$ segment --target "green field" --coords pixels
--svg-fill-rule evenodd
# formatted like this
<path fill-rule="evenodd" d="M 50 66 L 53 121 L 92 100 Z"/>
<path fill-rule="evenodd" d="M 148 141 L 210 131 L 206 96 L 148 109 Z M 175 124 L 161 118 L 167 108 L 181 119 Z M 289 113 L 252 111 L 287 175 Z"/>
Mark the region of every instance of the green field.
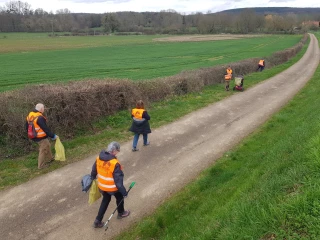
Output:
<path fill-rule="evenodd" d="M 126 78 L 136 80 L 153 78 L 173 75 L 185 70 L 230 63 L 247 58 L 269 56 L 274 52 L 288 48 L 299 42 L 301 35 L 266 36 L 236 40 L 193 42 L 179 42 L 175 43 L 157 42 L 152 41 L 156 36 L 110 36 L 66 37 L 50 38 L 43 34 L 36 35 L 20 34 L 6 34 L 0 33 L 0 58 L 2 73 L 0 79 L 0 92 L 33 83 L 44 83 L 73 80 L 111 77 L 112 78 Z"/>
<path fill-rule="evenodd" d="M 53 50 L 57 50 L 77 48 L 105 46 L 125 45 L 130 44 L 142 44 L 150 42 L 158 36 L 149 36 L 145 35 L 128 37 L 106 36 L 87 36 L 75 37 L 71 36 L 67 37 L 48 37 L 48 33 L 0 33 L 0 53 L 20 52 L 20 53 L 32 51 Z"/>

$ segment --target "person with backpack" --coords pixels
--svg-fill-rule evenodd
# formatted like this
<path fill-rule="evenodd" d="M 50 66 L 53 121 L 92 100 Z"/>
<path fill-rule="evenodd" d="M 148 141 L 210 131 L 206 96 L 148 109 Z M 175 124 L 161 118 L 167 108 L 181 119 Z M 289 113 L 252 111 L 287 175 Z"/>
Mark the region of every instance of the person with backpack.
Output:
<path fill-rule="evenodd" d="M 228 91 L 229 91 L 230 84 L 231 78 L 232 80 L 232 76 L 233 70 L 231 68 L 231 66 L 230 66 L 226 69 L 225 80 L 225 90 Z"/>
<path fill-rule="evenodd" d="M 51 145 L 48 139 L 57 140 L 58 136 L 51 132 L 46 123 L 47 119 L 43 114 L 45 109 L 43 103 L 39 103 L 35 106 L 35 110 L 31 111 L 28 115 L 26 119 L 26 129 L 28 134 L 28 138 L 37 143 L 38 143 L 39 147 L 38 164 L 38 169 L 42 169 L 48 166 L 48 164 L 55 160 L 51 151 Z"/>
<path fill-rule="evenodd" d="M 147 112 L 144 108 L 144 104 L 142 100 L 138 100 L 136 104 L 136 108 L 132 109 L 131 114 L 132 120 L 133 118 L 132 124 L 129 130 L 135 134 L 133 140 L 133 146 L 132 150 L 133 152 L 138 151 L 137 144 L 141 133 L 143 136 L 143 145 L 147 147 L 150 143 L 148 140 L 148 134 L 152 132 L 151 131 L 149 123 L 150 117 Z"/>
<path fill-rule="evenodd" d="M 108 146 L 106 150 L 102 150 L 96 160 L 92 167 L 91 175 L 91 179 L 97 179 L 98 187 L 103 197 L 101 203 L 98 213 L 92 227 L 97 228 L 102 228 L 104 225 L 103 218 L 106 211 L 111 200 L 111 197 L 114 196 L 116 200 L 118 214 L 117 218 L 121 219 L 130 215 L 130 211 L 124 209 L 124 203 L 123 199 L 128 195 L 123 183 L 124 174 L 122 170 L 122 167 L 116 156 L 120 151 L 120 144 L 117 142 L 111 142 Z"/>

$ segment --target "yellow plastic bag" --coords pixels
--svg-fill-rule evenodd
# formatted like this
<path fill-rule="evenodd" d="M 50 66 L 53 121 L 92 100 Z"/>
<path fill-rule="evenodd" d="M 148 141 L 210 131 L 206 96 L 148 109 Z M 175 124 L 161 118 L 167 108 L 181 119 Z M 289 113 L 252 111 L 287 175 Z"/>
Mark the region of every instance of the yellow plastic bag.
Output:
<path fill-rule="evenodd" d="M 242 78 L 238 77 L 236 77 L 235 80 L 235 85 L 240 86 L 241 84 Z"/>
<path fill-rule="evenodd" d="M 64 161 L 66 160 L 65 156 L 65 152 L 64 147 L 61 142 L 59 137 L 58 139 L 57 137 L 55 144 L 55 160 L 60 161 Z"/>
<path fill-rule="evenodd" d="M 93 180 L 90 188 L 89 195 L 89 200 L 88 202 L 90 205 L 96 201 L 101 197 L 101 194 L 98 187 L 97 180 L 95 180 L 97 179 Z"/>

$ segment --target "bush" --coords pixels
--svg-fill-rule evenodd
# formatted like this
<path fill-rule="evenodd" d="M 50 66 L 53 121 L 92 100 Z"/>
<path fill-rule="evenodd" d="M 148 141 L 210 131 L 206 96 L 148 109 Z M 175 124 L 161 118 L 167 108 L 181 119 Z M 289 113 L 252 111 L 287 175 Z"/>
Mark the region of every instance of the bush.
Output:
<path fill-rule="evenodd" d="M 119 35 L 123 36 L 130 35 L 142 35 L 142 33 L 140 32 L 117 32 L 113 34 L 115 35 Z"/>
<path fill-rule="evenodd" d="M 52 35 L 51 33 L 47 35 L 50 37 L 58 37 L 59 35 L 55 33 L 53 34 Z"/>

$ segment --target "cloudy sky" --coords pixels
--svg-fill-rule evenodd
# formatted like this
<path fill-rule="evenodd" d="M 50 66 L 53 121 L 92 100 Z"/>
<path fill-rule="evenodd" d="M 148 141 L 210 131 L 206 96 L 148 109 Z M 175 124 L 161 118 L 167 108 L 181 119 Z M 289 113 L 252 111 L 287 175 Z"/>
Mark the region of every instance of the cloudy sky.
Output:
<path fill-rule="evenodd" d="M 32 9 L 41 8 L 48 12 L 52 11 L 54 12 L 59 9 L 68 8 L 71 12 L 76 13 L 82 12 L 89 13 L 100 13 L 120 11 L 133 11 L 137 12 L 150 11 L 158 11 L 172 9 L 180 13 L 184 13 L 188 14 L 194 12 L 201 12 L 205 13 L 209 11 L 216 12 L 228 9 L 250 7 L 320 7 L 320 0 L 224 0 L 226 1 L 218 0 L 22 0 L 22 2 L 26 2 L 30 4 Z M 0 6 L 3 6 L 5 2 L 9 2 L 9 0 L 0 0 Z"/>

